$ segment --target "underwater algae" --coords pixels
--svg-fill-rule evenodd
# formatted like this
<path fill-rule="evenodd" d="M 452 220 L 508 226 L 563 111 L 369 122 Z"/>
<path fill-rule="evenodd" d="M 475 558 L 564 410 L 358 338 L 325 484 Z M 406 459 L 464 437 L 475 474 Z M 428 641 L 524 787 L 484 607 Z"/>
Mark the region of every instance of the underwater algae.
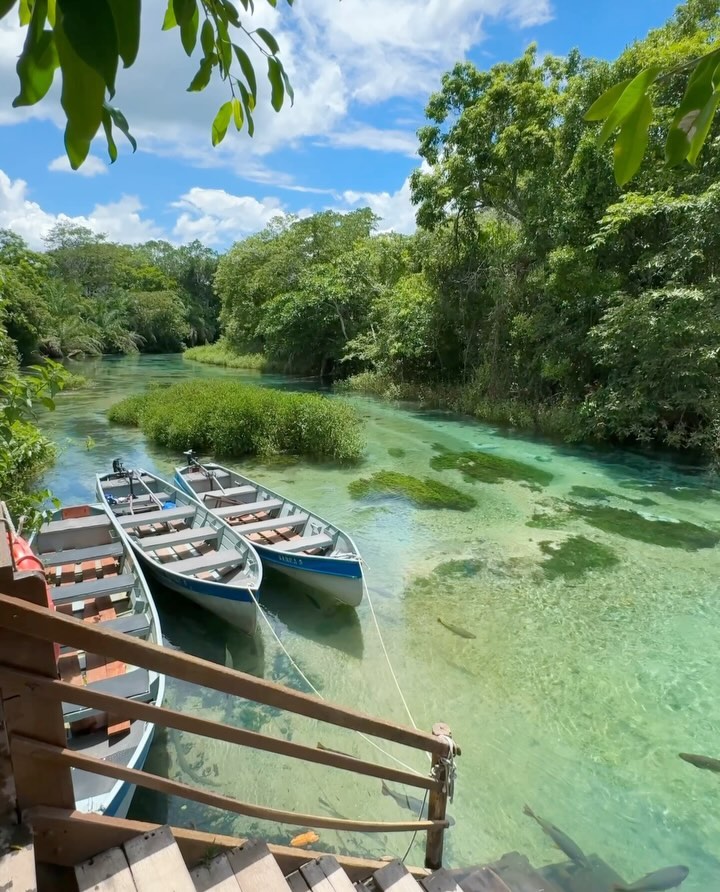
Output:
<path fill-rule="evenodd" d="M 689 551 L 715 547 L 720 541 L 720 534 L 701 526 L 685 521 L 677 521 L 658 518 L 649 518 L 632 510 L 620 509 L 604 505 L 586 506 L 571 502 L 571 512 L 598 530 L 660 547 L 683 549 Z"/>
<path fill-rule="evenodd" d="M 518 481 L 545 486 L 553 480 L 553 475 L 544 470 L 516 460 L 490 453 L 475 451 L 459 452 L 443 451 L 431 458 L 430 464 L 434 470 L 458 470 L 463 474 L 466 480 L 497 484 L 507 480 Z"/>
<path fill-rule="evenodd" d="M 412 476 L 390 471 L 380 471 L 367 478 L 360 478 L 351 482 L 348 486 L 349 493 L 354 498 L 359 499 L 374 495 L 390 495 L 401 496 L 421 508 L 444 508 L 452 510 L 467 511 L 475 507 L 477 502 L 473 497 L 431 478 L 419 479 Z"/>
<path fill-rule="evenodd" d="M 570 493 L 571 497 L 592 501 L 607 501 L 613 498 L 646 507 L 655 506 L 657 502 L 647 497 L 641 497 L 636 499 L 628 496 L 623 496 L 609 490 L 579 485 L 571 487 Z"/>
<path fill-rule="evenodd" d="M 539 545 L 541 551 L 549 557 L 541 563 L 542 572 L 550 579 L 559 577 L 568 578 L 580 578 L 592 570 L 608 569 L 620 562 L 613 549 L 606 545 L 594 541 L 584 536 L 572 536 L 563 542 L 541 541 Z"/>
<path fill-rule="evenodd" d="M 399 447 L 391 447 L 387 449 L 389 456 L 396 458 L 402 458 L 406 456 L 406 451 Z"/>

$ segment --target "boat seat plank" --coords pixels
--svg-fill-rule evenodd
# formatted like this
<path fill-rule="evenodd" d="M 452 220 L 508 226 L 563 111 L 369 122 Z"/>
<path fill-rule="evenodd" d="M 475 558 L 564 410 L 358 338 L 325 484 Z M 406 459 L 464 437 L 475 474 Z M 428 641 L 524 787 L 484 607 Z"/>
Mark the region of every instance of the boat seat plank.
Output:
<path fill-rule="evenodd" d="M 244 535 L 253 532 L 269 531 L 279 527 L 296 527 L 307 522 L 310 516 L 305 513 L 296 513 L 280 517 L 270 518 L 265 520 L 243 524 L 236 527 L 237 531 Z"/>
<path fill-rule="evenodd" d="M 235 549 L 222 549 L 218 551 L 213 551 L 201 556 L 163 564 L 164 568 L 186 575 L 191 575 L 206 570 L 210 570 L 228 566 L 234 563 L 242 563 L 244 559 L 243 555 Z"/>
<path fill-rule="evenodd" d="M 381 892 L 421 892 L 421 888 L 405 867 L 400 861 L 394 861 L 374 873 L 373 877 L 374 883 Z"/>
<path fill-rule="evenodd" d="M 132 700 L 139 700 L 146 702 L 152 699 L 150 688 L 148 670 L 139 668 L 119 675 L 111 676 L 84 686 L 89 690 L 99 693 L 108 694 Z M 73 715 L 73 721 L 77 720 L 74 714 L 79 713 L 84 717 L 101 711 L 92 708 L 70 703 L 63 702 L 63 714 L 67 721 L 67 716 Z"/>
<path fill-rule="evenodd" d="M 441 869 L 419 881 L 421 886 L 426 892 L 464 892 L 461 888 L 450 874 L 445 869 Z"/>
<path fill-rule="evenodd" d="M 165 523 L 176 520 L 183 520 L 193 516 L 197 509 L 192 506 L 183 506 L 170 509 L 160 509 L 148 512 L 144 512 L 139 515 L 124 515 L 117 517 L 118 521 L 123 528 L 130 528 L 151 523 Z"/>
<path fill-rule="evenodd" d="M 98 514 L 85 517 L 67 519 L 48 522 L 41 527 L 40 534 L 50 534 L 63 531 L 78 529 L 88 529 L 105 527 L 110 528 L 111 524 L 109 517 L 104 514 Z"/>
<path fill-rule="evenodd" d="M 124 549 L 121 542 L 116 541 L 111 543 L 81 548 L 69 549 L 53 552 L 40 553 L 38 556 L 46 568 L 68 564 L 81 563 L 87 560 L 97 560 L 105 558 L 118 558 L 122 556 Z"/>
<path fill-rule="evenodd" d="M 240 887 L 234 875 L 226 854 L 223 852 L 206 865 L 201 865 L 192 870 L 190 874 L 197 892 L 240 892 Z"/>
<path fill-rule="evenodd" d="M 290 889 L 275 859 L 270 852 L 265 843 L 259 840 L 250 840 L 242 846 L 228 852 L 228 859 L 242 892 L 289 892 Z"/>
<path fill-rule="evenodd" d="M 50 591 L 53 603 L 57 606 L 87 599 L 110 595 L 131 590 L 135 583 L 135 576 L 131 574 L 123 574 L 56 587 L 51 587 Z"/>
<path fill-rule="evenodd" d="M 119 477 L 121 478 L 110 479 L 101 481 L 101 487 L 104 492 L 110 492 L 127 488 L 129 485 L 129 481 L 127 477 Z M 143 483 L 151 487 L 155 481 L 154 478 L 148 475 L 133 476 L 132 481 L 133 485 Z"/>
<path fill-rule="evenodd" d="M 216 538 L 219 534 L 218 529 L 209 526 L 185 529 L 166 534 L 155 536 L 149 536 L 138 539 L 136 544 L 144 550 L 153 550 L 159 548 L 194 542 L 200 542 L 212 538 Z"/>
<path fill-rule="evenodd" d="M 138 892 L 195 892 L 195 888 L 186 867 L 180 851 L 169 827 L 164 826 L 127 841 L 123 846 L 137 891 Z"/>
<path fill-rule="evenodd" d="M 202 495 L 203 499 L 214 498 L 220 499 L 231 498 L 240 495 L 248 495 L 256 492 L 256 487 L 246 484 L 241 486 L 231 487 L 225 487 L 222 491 L 221 489 L 205 491 Z"/>
<path fill-rule="evenodd" d="M 225 505 L 215 508 L 210 509 L 213 513 L 221 517 L 226 517 L 240 515 L 253 514 L 261 510 L 266 511 L 276 510 L 282 507 L 284 503 L 281 499 L 267 499 L 267 500 L 256 502 L 240 502 L 229 505 Z"/>
<path fill-rule="evenodd" d="M 76 867 L 75 874 L 79 892 L 136 892 L 136 887 L 125 855 L 122 849 L 116 847 L 94 857 Z"/>
<path fill-rule="evenodd" d="M 355 892 L 353 884 L 334 856 L 329 855 L 318 858 L 318 864 L 329 881 L 333 892 Z"/>
<path fill-rule="evenodd" d="M 122 615 L 114 619 L 109 620 L 102 622 L 102 629 L 143 638 L 147 637 L 150 627 L 149 619 L 145 613 L 136 612 Z"/>
<path fill-rule="evenodd" d="M 185 472 L 182 476 L 191 483 L 196 483 L 212 479 L 230 480 L 230 474 L 226 471 L 222 471 L 218 469 L 210 469 L 212 472 L 212 477 L 201 471 Z"/>
<path fill-rule="evenodd" d="M 315 534 L 317 535 L 308 536 L 283 542 L 275 543 L 269 547 L 275 550 L 288 553 L 299 552 L 309 548 L 325 548 L 330 547 L 333 543 L 333 538 L 325 534 Z M 241 526 L 240 530 L 244 529 Z"/>

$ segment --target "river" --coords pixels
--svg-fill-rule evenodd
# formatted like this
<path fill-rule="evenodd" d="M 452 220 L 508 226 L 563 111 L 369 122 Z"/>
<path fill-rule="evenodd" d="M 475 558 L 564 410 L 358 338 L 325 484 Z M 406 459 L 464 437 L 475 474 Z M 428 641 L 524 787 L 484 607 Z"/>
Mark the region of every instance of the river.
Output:
<path fill-rule="evenodd" d="M 569 833 L 586 852 L 596 852 L 630 880 L 665 865 L 684 862 L 692 871 L 682 890 L 701 892 L 717 887 L 720 874 L 720 778 L 678 760 L 679 750 L 720 756 L 720 546 L 711 547 L 720 529 L 720 486 L 700 468 L 629 452 L 557 445 L 450 415 L 352 397 L 364 420 L 368 446 L 363 466 L 350 469 L 289 462 L 241 464 L 244 472 L 312 507 L 352 534 L 367 562 L 368 583 L 391 658 L 418 727 L 445 720 L 462 748 L 445 861 L 454 866 L 494 859 L 506 851 L 523 850 L 535 864 L 558 860 L 558 853 L 534 822 L 522 814 L 525 803 Z M 61 446 L 60 460 L 44 481 L 65 504 L 93 498 L 93 474 L 108 469 L 113 457 L 169 475 L 180 457 L 148 445 L 140 432 L 108 425 L 104 412 L 114 401 L 153 382 L 226 375 L 272 387 L 313 389 L 313 382 L 218 369 L 184 361 L 180 356 L 142 356 L 75 363 L 73 368 L 91 378 L 91 387 L 59 396 L 57 411 L 42 417 L 41 426 Z M 381 795 L 379 782 L 187 735 L 158 730 L 146 769 L 261 804 L 353 818 L 397 820 L 411 816 L 390 797 Z M 328 699 L 391 719 L 407 721 L 365 602 L 355 613 L 329 607 L 273 579 L 261 594 L 273 627 L 299 666 Z M 157 592 L 167 645 L 305 690 L 304 684 L 265 627 L 252 641 L 172 593 Z M 320 729 L 314 722 L 168 679 L 167 704 L 185 711 L 373 759 L 376 755 L 361 738 L 341 729 Z M 478 506 L 470 512 L 415 509 L 401 499 L 352 500 L 347 483 L 381 468 L 437 478 L 476 497 Z M 303 828 L 265 824 L 139 790 L 130 817 L 287 842 Z M 507 480 L 492 484 L 465 480 L 457 470 L 432 471 L 429 462 L 435 454 L 479 449 L 509 456 L 553 476 L 543 485 Z M 321 831 L 319 848 L 376 856 L 405 854 L 411 834 L 375 835 Z M 438 623 L 439 617 L 477 637 L 461 638 Z M 422 864 L 423 838 L 418 838 L 407 861 Z M 413 766 L 424 770 L 424 756 L 408 754 Z"/>

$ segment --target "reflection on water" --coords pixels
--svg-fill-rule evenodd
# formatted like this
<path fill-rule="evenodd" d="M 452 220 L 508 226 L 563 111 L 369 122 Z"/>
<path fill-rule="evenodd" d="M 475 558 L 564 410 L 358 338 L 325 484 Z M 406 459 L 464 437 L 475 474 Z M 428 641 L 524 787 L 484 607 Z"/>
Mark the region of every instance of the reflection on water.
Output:
<path fill-rule="evenodd" d="M 525 802 L 570 835 L 586 853 L 597 853 L 629 880 L 667 864 L 686 863 L 692 868 L 683 890 L 703 892 L 717 887 L 720 874 L 720 801 L 716 777 L 678 760 L 679 750 L 720 756 L 720 597 L 720 485 L 701 468 L 628 452 L 559 446 L 449 415 L 394 407 L 357 398 L 367 428 L 368 452 L 361 468 L 341 469 L 298 462 L 244 463 L 243 470 L 274 488 L 286 491 L 353 534 L 368 564 L 368 582 L 392 658 L 417 723 L 424 728 L 446 720 L 463 748 L 447 850 L 449 864 L 471 864 L 519 849 L 537 864 L 558 860 L 550 840 L 522 813 Z M 392 796 L 381 796 L 380 782 L 174 732 L 157 732 L 147 769 L 257 803 L 343 817 L 392 820 L 409 816 Z M 89 498 L 94 475 L 116 457 L 170 475 L 177 457 L 148 445 L 137 431 L 107 426 L 103 412 L 118 398 L 153 381 L 169 383 L 183 377 L 229 375 L 271 386 L 311 388 L 313 383 L 198 366 L 176 357 L 139 357 L 90 362 L 91 389 L 61 396 L 58 411 L 42 421 L 64 451 L 46 483 L 65 501 Z M 262 594 L 273 628 L 313 684 L 329 699 L 399 721 L 405 721 L 365 603 L 356 613 L 340 609 L 270 573 Z M 263 623 L 252 640 L 171 593 L 157 593 L 168 645 L 300 689 L 307 689 Z M 373 758 L 378 755 L 355 734 L 169 679 L 167 700 L 175 708 L 289 739 Z M 417 510 L 398 497 L 363 502 L 349 498 L 348 482 L 382 469 L 437 479 L 476 498 L 473 511 Z M 287 844 L 299 828 L 270 825 L 139 790 L 132 816 L 222 832 L 259 835 Z M 371 855 L 404 854 L 410 835 L 319 832 L 323 849 Z M 480 465 L 432 469 L 431 460 L 442 453 L 463 456 L 478 450 L 546 473 L 508 472 L 497 483 L 481 480 Z M 396 752 L 422 770 L 423 756 Z M 409 859 L 422 862 L 420 840 Z"/>

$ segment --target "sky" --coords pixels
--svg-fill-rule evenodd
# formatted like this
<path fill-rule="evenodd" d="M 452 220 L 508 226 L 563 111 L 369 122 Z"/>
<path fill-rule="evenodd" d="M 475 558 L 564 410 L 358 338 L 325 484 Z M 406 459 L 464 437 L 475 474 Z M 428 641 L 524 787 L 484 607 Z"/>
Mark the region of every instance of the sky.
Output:
<path fill-rule="evenodd" d="M 279 0 L 275 10 L 264 0 L 257 0 L 252 25 L 268 27 L 280 42 L 281 55 L 295 90 L 295 103 L 275 113 L 261 87 L 254 139 L 231 128 L 220 147 L 212 149 L 209 126 L 228 89 L 218 81 L 199 94 L 185 92 L 199 61 L 185 57 L 177 31 L 161 32 L 165 0 L 144 0 L 141 50 L 133 68 L 119 71 L 115 104 L 122 109 L 140 146 L 134 155 L 119 142 L 120 158 L 110 166 L 101 138 L 79 172 L 72 172 L 64 155 L 62 115 L 56 83 L 44 101 L 28 110 L 11 108 L 17 91 L 16 60 L 24 38 L 13 12 L 0 21 L 0 228 L 11 228 L 40 250 L 43 237 L 57 221 L 70 219 L 120 242 L 133 243 L 160 238 L 179 244 L 198 239 L 219 250 L 263 228 L 272 217 L 289 213 L 304 215 L 326 209 L 345 211 L 369 205 L 382 219 L 380 231 L 413 232 L 415 223 L 407 178 L 418 165 L 416 130 L 423 124 L 426 100 L 457 60 L 468 59 L 481 69 L 518 56 L 530 42 L 537 42 L 539 52 L 563 55 L 576 46 L 582 54 L 612 59 L 627 45 L 671 17 L 676 0 L 296 0 L 291 8 Z"/>

